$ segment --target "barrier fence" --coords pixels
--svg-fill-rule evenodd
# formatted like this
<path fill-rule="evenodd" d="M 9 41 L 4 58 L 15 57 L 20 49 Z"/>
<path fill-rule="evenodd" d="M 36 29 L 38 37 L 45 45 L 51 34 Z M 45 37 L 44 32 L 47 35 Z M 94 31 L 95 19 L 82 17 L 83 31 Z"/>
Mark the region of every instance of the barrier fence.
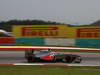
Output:
<path fill-rule="evenodd" d="M 4 51 L 8 50 L 6 51 L 12 50 L 10 51 L 14 50 L 12 51 L 16 50 L 20 51 L 21 50 L 33 50 L 31 49 L 36 50 L 60 50 L 58 51 L 63 50 L 67 50 L 71 51 L 69 50 L 78 51 L 100 51 L 100 49 L 86 48 L 78 48 L 64 47 L 52 47 L 38 46 L 0 46 L 0 51 L 2 51 L 6 50 Z"/>

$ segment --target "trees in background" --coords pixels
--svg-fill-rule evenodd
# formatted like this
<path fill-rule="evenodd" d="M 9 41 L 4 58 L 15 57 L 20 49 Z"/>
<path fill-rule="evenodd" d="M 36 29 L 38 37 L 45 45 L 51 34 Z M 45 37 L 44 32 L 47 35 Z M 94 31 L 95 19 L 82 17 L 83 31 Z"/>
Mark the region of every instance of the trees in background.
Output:
<path fill-rule="evenodd" d="M 55 24 L 62 24 L 60 23 L 48 21 L 38 20 L 10 20 L 8 21 L 1 21 L 0 24 L 0 29 L 1 29 L 11 32 L 12 29 L 11 29 L 13 25 L 42 25 Z"/>

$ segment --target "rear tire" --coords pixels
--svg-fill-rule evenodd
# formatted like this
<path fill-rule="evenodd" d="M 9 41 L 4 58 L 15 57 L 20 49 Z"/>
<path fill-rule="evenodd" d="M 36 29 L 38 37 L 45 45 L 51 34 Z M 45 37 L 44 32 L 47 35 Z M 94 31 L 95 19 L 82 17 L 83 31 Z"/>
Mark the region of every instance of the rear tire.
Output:
<path fill-rule="evenodd" d="M 28 63 L 32 63 L 33 62 L 33 58 L 32 57 L 28 57 L 27 60 Z"/>
<path fill-rule="evenodd" d="M 76 63 L 81 63 L 82 59 L 83 58 L 77 59 L 76 57 L 75 62 Z"/>
<path fill-rule="evenodd" d="M 53 63 L 57 63 L 55 62 L 57 61 L 55 56 L 54 55 L 53 62 Z"/>
<path fill-rule="evenodd" d="M 67 63 L 72 63 L 72 58 L 69 56 L 68 56 L 64 58 L 63 57 L 62 62 Z"/>

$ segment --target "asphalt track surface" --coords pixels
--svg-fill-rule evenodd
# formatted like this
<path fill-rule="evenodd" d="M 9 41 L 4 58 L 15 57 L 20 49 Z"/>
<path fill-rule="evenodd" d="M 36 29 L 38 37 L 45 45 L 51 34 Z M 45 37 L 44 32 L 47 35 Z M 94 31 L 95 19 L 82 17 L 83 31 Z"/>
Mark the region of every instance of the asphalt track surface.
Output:
<path fill-rule="evenodd" d="M 18 63 L 22 63 L 27 64 L 27 62 L 24 56 L 24 51 L 0 51 L 0 64 L 9 64 Z M 91 53 L 93 54 L 87 53 L 73 53 L 76 54 L 80 55 L 83 59 L 81 63 L 78 64 L 82 65 L 95 65 L 100 66 L 100 54 L 98 53 Z M 77 64 L 75 63 L 70 63 L 73 64 Z M 38 62 L 36 63 L 40 63 L 42 62 Z M 56 64 L 60 63 L 62 62 L 59 62 Z M 47 63 L 50 64 L 52 63 Z M 65 64 L 65 63 L 61 63 L 64 64 Z M 44 62 L 44 64 L 45 64 L 45 63 Z M 66 64 L 67 64 L 68 63 L 66 63 Z"/>

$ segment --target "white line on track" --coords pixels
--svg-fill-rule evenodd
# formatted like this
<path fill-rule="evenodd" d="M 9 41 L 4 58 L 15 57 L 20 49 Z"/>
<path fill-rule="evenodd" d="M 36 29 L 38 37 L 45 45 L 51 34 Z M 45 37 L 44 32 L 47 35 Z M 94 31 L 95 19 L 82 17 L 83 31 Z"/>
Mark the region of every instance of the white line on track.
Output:
<path fill-rule="evenodd" d="M 29 65 L 33 66 L 37 65 L 35 66 L 67 66 L 65 67 L 70 66 L 100 66 L 100 65 L 88 65 L 76 64 L 55 64 L 51 63 L 53 64 L 47 63 L 14 63 L 12 64 L 0 64 L 0 66 L 4 66 L 5 65 L 5 66 L 12 65 L 20 65 L 25 66 Z"/>

